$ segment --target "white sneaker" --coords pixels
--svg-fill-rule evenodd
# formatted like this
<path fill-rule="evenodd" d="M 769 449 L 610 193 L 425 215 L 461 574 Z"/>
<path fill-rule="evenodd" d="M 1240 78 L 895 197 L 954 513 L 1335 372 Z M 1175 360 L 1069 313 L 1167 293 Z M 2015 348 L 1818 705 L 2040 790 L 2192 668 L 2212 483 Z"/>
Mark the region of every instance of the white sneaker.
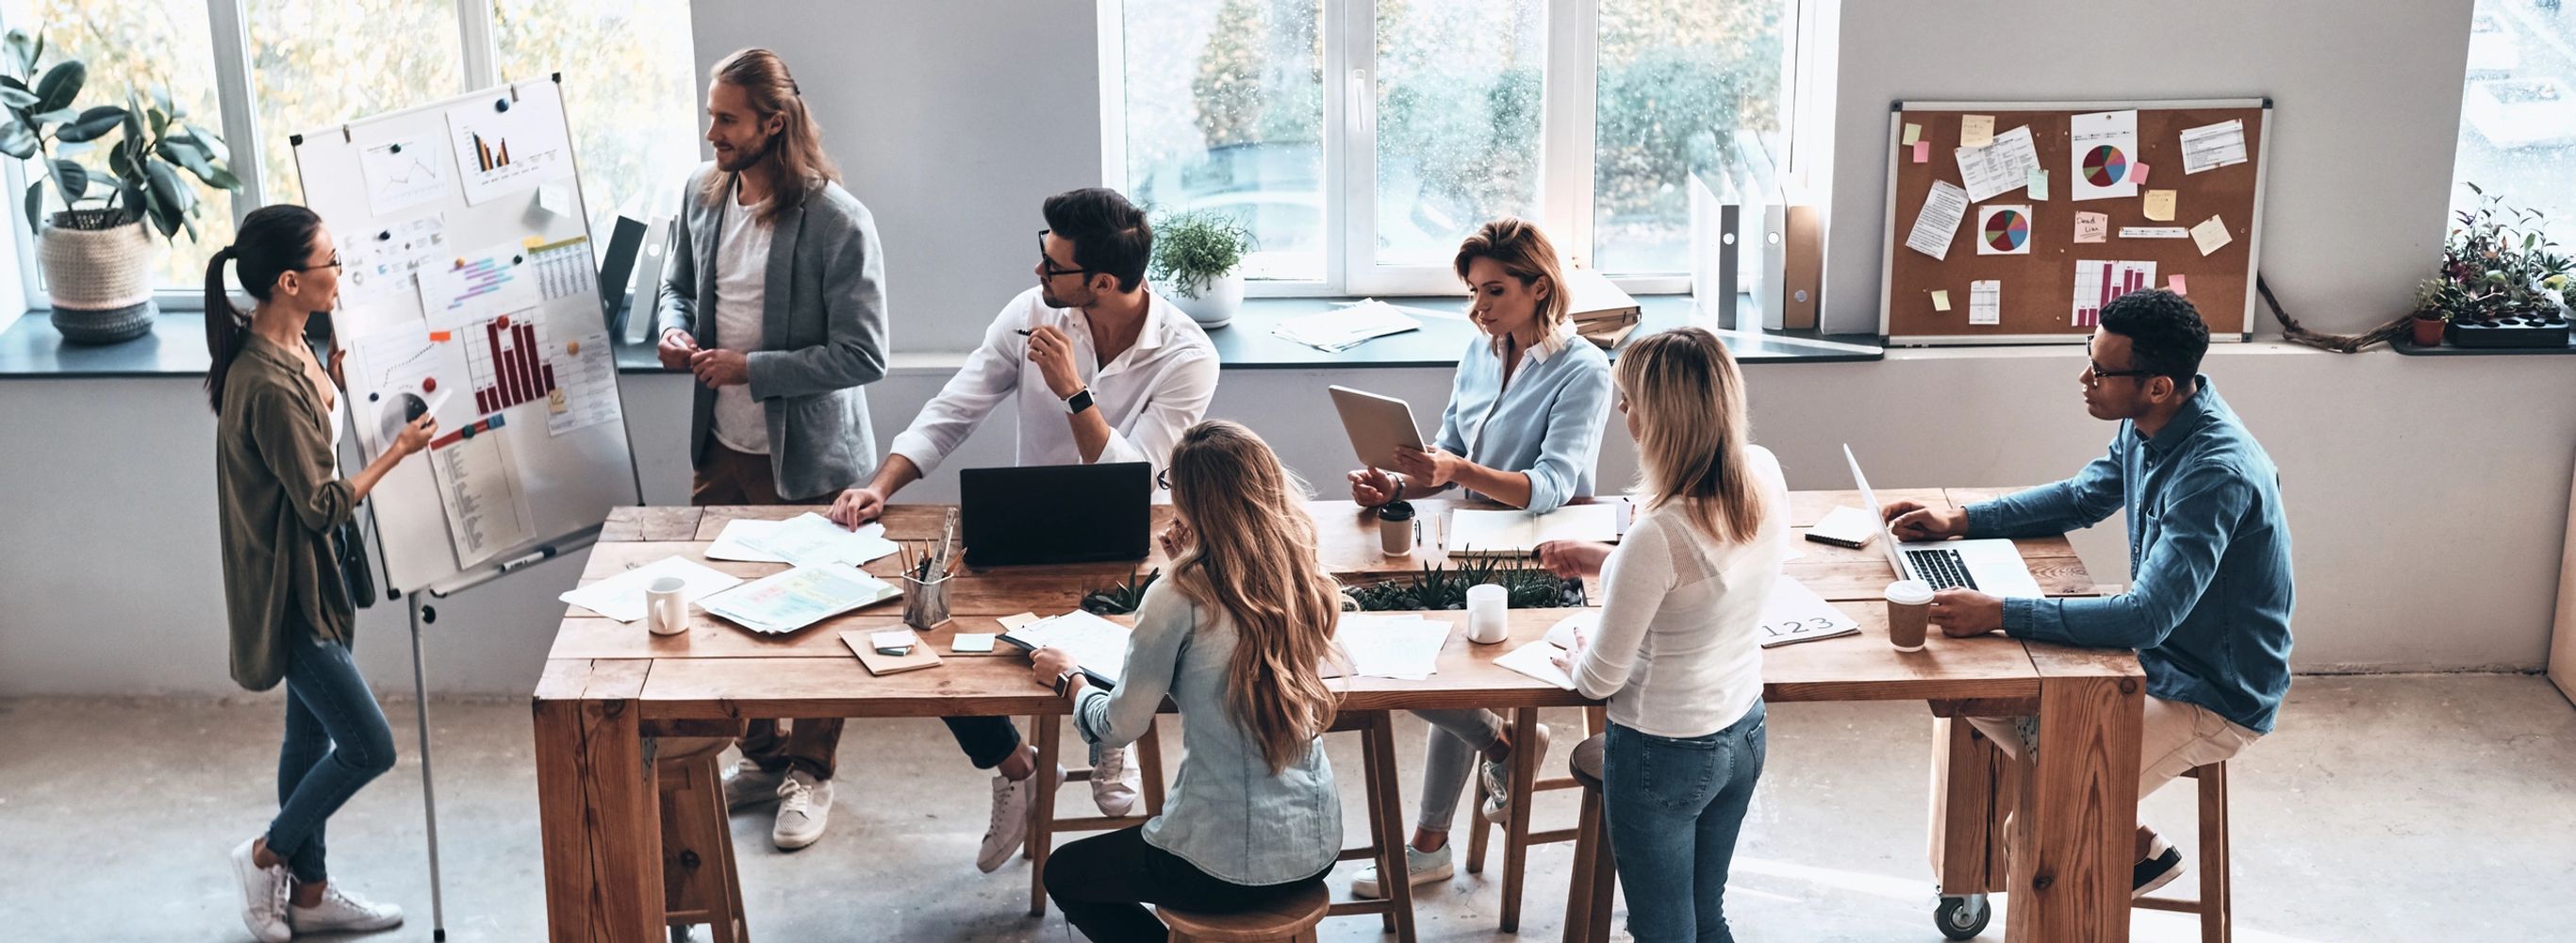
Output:
<path fill-rule="evenodd" d="M 1029 777 L 1015 781 L 997 773 L 992 779 L 991 819 L 981 844 L 976 865 L 980 871 L 991 874 L 1019 852 L 1027 837 L 1029 808 L 1034 789 L 1039 786 L 1040 776 L 1034 772 Z M 1063 782 L 1066 771 L 1059 765 L 1049 786 Z"/>
<path fill-rule="evenodd" d="M 1096 807 L 1104 816 L 1123 817 L 1135 814 L 1141 805 L 1141 771 L 1132 764 L 1132 747 L 1107 752 L 1093 768 L 1089 782 Z"/>
<path fill-rule="evenodd" d="M 779 797 L 779 789 L 785 778 L 785 773 L 765 770 L 749 759 L 742 759 L 722 777 L 723 790 L 729 812 L 777 801 Z"/>
<path fill-rule="evenodd" d="M 1454 873 L 1452 846 L 1446 844 L 1431 853 L 1406 847 L 1406 863 L 1409 884 L 1415 886 L 1451 879 Z M 1363 869 L 1349 888 L 1354 898 L 1377 899 L 1384 897 L 1377 866 L 1373 864 Z"/>
<path fill-rule="evenodd" d="M 243 922 L 254 938 L 262 943 L 288 943 L 294 934 L 287 921 L 288 900 L 293 883 L 285 864 L 264 868 L 256 864 L 254 850 L 257 838 L 244 842 L 231 852 L 230 859 L 244 895 Z"/>
<path fill-rule="evenodd" d="M 1509 761 L 1500 762 L 1487 760 L 1480 764 L 1487 799 L 1479 812 L 1485 820 L 1499 824 L 1507 822 L 1509 807 L 1511 770 Z M 1537 724 L 1535 730 L 1533 747 L 1540 762 L 1544 763 L 1551 732 L 1546 724 Z M 1522 747 L 1516 744 L 1513 750 L 1518 751 Z"/>
<path fill-rule="evenodd" d="M 832 806 L 833 786 L 830 780 L 819 780 L 800 770 L 790 770 L 775 791 L 779 803 L 772 832 L 773 844 L 781 850 L 795 850 L 814 844 L 824 833 Z"/>
<path fill-rule="evenodd" d="M 379 931 L 401 926 L 405 917 L 397 905 L 369 902 L 346 891 L 335 882 L 327 885 L 319 904 L 311 908 L 297 906 L 289 908 L 291 926 L 296 934 Z"/>

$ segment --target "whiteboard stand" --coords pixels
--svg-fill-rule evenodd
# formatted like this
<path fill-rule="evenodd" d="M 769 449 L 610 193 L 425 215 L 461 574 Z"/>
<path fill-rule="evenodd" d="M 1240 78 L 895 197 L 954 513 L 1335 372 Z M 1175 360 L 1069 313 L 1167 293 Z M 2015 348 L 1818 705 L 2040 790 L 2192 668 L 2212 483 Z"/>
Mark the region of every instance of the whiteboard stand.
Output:
<path fill-rule="evenodd" d="M 435 622 L 435 610 L 424 605 L 420 593 L 408 595 L 411 654 L 415 686 L 418 745 L 420 753 L 432 906 L 433 943 L 444 943 L 443 901 L 429 721 L 429 702 L 426 693 L 421 626 L 426 622 Z"/>

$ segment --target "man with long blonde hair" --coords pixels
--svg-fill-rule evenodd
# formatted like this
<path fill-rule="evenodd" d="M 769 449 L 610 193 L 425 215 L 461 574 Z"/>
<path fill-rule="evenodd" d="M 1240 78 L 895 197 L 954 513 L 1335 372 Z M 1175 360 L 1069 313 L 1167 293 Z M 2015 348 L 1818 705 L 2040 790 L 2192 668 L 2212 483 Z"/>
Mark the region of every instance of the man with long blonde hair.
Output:
<path fill-rule="evenodd" d="M 870 212 L 842 187 L 795 80 L 775 54 L 755 47 L 729 55 L 710 70 L 706 136 L 716 156 L 690 179 L 660 303 L 660 360 L 667 369 L 691 371 L 698 382 L 692 413 L 693 504 L 800 504 L 865 481 L 874 468 L 875 445 L 862 386 L 884 376 L 888 341 L 883 257 Z M 736 808 L 777 801 L 772 840 L 781 849 L 801 848 L 820 838 L 829 816 L 840 718 L 752 722 L 741 744 L 744 760 L 726 780 L 727 801 Z"/>

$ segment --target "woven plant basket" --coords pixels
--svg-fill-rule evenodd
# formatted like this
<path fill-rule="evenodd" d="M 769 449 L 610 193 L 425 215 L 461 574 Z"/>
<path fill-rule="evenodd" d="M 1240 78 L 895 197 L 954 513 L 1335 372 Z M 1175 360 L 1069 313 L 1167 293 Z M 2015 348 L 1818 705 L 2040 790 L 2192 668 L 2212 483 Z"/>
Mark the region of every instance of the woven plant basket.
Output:
<path fill-rule="evenodd" d="M 111 211 L 86 210 L 57 212 L 39 242 L 38 253 L 52 301 L 52 321 L 67 341 L 90 344 L 117 343 L 149 334 L 156 309 L 152 302 L 152 267 L 158 245 L 143 220 L 116 226 Z"/>

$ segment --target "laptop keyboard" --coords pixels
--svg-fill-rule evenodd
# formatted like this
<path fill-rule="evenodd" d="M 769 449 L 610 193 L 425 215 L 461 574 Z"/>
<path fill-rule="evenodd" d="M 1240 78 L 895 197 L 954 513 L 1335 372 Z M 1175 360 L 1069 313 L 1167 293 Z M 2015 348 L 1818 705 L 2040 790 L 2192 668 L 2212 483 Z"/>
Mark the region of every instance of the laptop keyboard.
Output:
<path fill-rule="evenodd" d="M 1955 588 L 1978 589 L 1959 552 L 1953 548 L 1905 550 L 1908 561 L 1915 573 L 1935 590 Z"/>

